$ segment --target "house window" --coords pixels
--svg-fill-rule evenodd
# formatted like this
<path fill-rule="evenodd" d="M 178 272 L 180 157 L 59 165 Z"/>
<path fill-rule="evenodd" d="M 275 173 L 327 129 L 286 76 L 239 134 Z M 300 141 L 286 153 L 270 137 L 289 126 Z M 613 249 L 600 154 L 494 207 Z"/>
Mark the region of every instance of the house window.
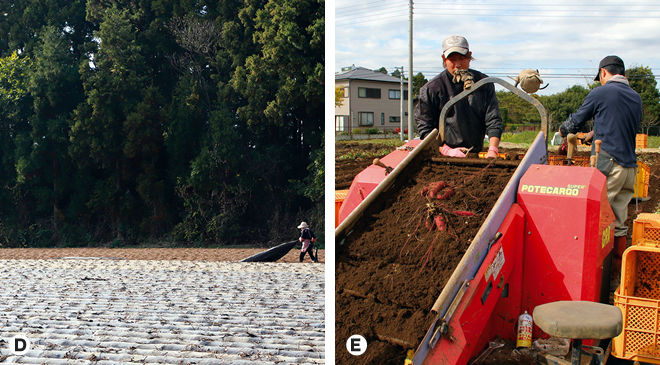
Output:
<path fill-rule="evenodd" d="M 358 97 L 361 98 L 371 98 L 380 99 L 381 97 L 381 89 L 375 88 L 358 88 Z"/>
<path fill-rule="evenodd" d="M 349 89 L 348 87 L 344 87 L 343 90 L 343 98 L 348 98 L 349 96 Z"/>
<path fill-rule="evenodd" d="M 338 132 L 344 132 L 346 129 L 346 124 L 345 122 L 347 118 L 347 116 L 340 115 L 335 117 L 336 119 L 336 127 L 335 131 Z"/>
<path fill-rule="evenodd" d="M 400 90 L 389 89 L 389 99 L 400 99 L 401 94 Z"/>
<path fill-rule="evenodd" d="M 401 120 L 400 116 L 390 116 L 389 118 L 389 122 L 392 123 L 400 123 L 401 121 Z"/>
<path fill-rule="evenodd" d="M 383 113 L 381 113 L 381 125 L 385 125 L 385 114 Z"/>
<path fill-rule="evenodd" d="M 372 112 L 359 112 L 358 115 L 359 125 L 362 126 L 373 126 L 374 124 L 374 113 Z"/>

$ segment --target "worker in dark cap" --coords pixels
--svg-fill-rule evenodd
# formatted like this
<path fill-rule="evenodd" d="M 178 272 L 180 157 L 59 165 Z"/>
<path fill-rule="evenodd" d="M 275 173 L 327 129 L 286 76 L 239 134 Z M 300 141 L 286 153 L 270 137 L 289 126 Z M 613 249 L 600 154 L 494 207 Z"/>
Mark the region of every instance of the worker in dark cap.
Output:
<path fill-rule="evenodd" d="M 484 140 L 487 135 L 489 147 L 486 157 L 493 158 L 498 157 L 498 149 L 503 128 L 498 102 L 493 84 L 486 84 L 476 91 L 468 98 L 460 101 L 449 110 L 445 122 L 445 143 L 441 148 L 441 153 L 447 156 L 464 157 L 466 151 L 470 150 L 476 153 L 481 152 L 484 147 Z M 439 128 L 439 119 L 442 109 L 449 100 L 469 88 L 475 83 L 488 76 L 476 70 L 468 68 L 473 59 L 468 42 L 465 38 L 459 35 L 451 35 L 442 42 L 443 52 L 442 56 L 444 71 L 430 81 L 420 89 L 419 100 L 415 112 L 415 117 L 422 140 L 434 129 Z"/>
<path fill-rule="evenodd" d="M 594 80 L 599 81 L 602 86 L 593 89 L 576 112 L 570 116 L 560 127 L 560 133 L 564 138 L 570 133 L 576 133 L 588 121 L 593 119 L 593 141 L 602 140 L 597 167 L 607 178 L 607 196 L 615 216 L 615 237 L 613 253 L 612 275 L 615 282 L 620 277 L 622 255 L 626 248 L 626 239 L 628 227 L 624 225 L 628 214 L 628 205 L 634 194 L 637 163 L 635 152 L 637 134 L 642 116 L 642 101 L 640 95 L 630 87 L 625 74 L 625 68 L 623 60 L 617 56 L 607 56 L 600 62 L 598 73 Z M 592 144 L 592 155 L 595 155 L 595 144 Z"/>

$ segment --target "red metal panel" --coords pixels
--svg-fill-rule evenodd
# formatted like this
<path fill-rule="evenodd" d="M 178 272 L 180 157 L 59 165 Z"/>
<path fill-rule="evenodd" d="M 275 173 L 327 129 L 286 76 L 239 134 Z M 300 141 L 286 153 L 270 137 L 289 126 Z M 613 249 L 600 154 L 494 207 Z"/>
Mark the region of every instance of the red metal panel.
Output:
<path fill-rule="evenodd" d="M 371 165 L 356 176 L 353 181 L 339 211 L 338 226 L 386 177 L 385 170 L 383 167 Z M 415 148 L 423 141 L 416 139 L 408 142 L 401 147 L 403 147 L 394 151 L 380 159 L 381 162 L 390 167 L 395 168 L 409 155 L 410 151 L 404 147 Z"/>
<path fill-rule="evenodd" d="M 520 296 L 511 296 L 512 290 L 520 292 L 522 248 L 524 221 L 524 212 L 517 204 L 513 204 L 499 230 L 503 235 L 491 248 L 476 275 L 470 283 L 458 306 L 449 321 L 449 335 L 441 338 L 425 359 L 424 364 L 445 364 L 460 365 L 465 364 L 485 347 L 490 337 L 483 335 L 492 332 L 509 335 L 507 328 L 496 328 L 511 315 L 517 318 L 520 305 Z M 499 302 L 505 302 L 512 307 L 498 306 Z M 500 308 L 500 312 L 494 315 L 494 308 Z M 503 291 L 507 295 L 503 298 Z"/>
<path fill-rule="evenodd" d="M 518 202 L 526 213 L 524 253 L 523 263 L 524 267 L 522 303 L 521 310 L 531 312 L 538 305 L 561 300 L 585 300 L 598 302 L 601 297 L 601 282 L 603 267 L 603 260 L 612 249 L 614 216 L 606 197 L 606 178 L 594 168 L 539 165 L 531 166 L 521 180 L 518 190 Z M 535 327 L 534 338 L 543 334 Z"/>

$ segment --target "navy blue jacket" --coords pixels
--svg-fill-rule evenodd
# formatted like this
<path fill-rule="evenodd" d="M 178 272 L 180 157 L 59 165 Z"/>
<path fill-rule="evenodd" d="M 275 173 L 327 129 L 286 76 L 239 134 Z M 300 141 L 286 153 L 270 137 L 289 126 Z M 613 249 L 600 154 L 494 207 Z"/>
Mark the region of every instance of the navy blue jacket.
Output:
<path fill-rule="evenodd" d="M 636 136 L 642 116 L 642 101 L 640 95 L 628 85 L 621 82 L 610 80 L 606 84 L 596 88 L 590 92 L 579 109 L 566 120 L 561 126 L 562 134 L 566 137 L 566 132 L 577 133 L 586 122 L 593 119 L 594 125 L 594 134 L 593 141 L 600 139 L 602 143 L 601 148 L 608 154 L 620 165 L 624 167 L 637 167 L 635 154 Z M 595 146 L 592 146 L 592 154 L 595 154 L 594 150 Z"/>

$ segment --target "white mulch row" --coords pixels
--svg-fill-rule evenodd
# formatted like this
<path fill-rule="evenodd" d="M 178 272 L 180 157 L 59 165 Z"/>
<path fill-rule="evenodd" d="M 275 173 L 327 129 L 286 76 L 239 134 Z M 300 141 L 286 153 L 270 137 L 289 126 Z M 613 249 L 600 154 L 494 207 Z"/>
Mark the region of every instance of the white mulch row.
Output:
<path fill-rule="evenodd" d="M 5 363 L 54 364 L 234 364 L 321 364 L 325 359 L 324 264 L 239 263 L 174 261 L 141 261 L 73 258 L 53 260 L 0 260 L 0 336 L 6 339 L 22 333 L 31 341 L 31 350 L 23 356 L 12 355 L 6 342 L 0 343 L 0 359 Z"/>

